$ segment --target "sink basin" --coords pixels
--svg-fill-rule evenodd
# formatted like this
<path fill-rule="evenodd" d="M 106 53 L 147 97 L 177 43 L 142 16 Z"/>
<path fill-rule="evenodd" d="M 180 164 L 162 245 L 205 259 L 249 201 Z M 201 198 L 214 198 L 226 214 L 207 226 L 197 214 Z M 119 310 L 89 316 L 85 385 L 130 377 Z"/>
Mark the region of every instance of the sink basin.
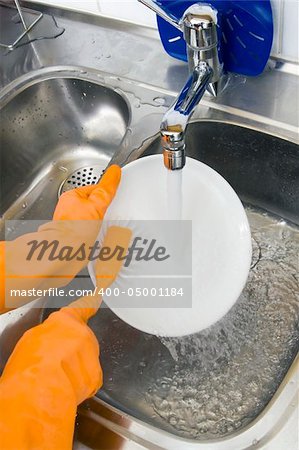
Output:
<path fill-rule="evenodd" d="M 1 214 L 5 213 L 7 217 L 41 220 L 51 218 L 61 184 L 82 168 L 88 168 L 86 182 L 94 182 L 105 168 L 123 140 L 130 122 L 129 105 L 123 97 L 112 89 L 82 79 L 62 78 L 44 80 L 28 86 L 11 100 L 1 111 L 1 144 L 2 148 L 1 171 Z"/>
<path fill-rule="evenodd" d="M 237 303 L 223 319 L 205 331 L 188 337 L 163 339 L 140 332 L 123 323 L 106 307 L 89 322 L 101 345 L 101 359 L 105 375 L 103 389 L 96 395 L 117 408 L 146 422 L 178 436 L 199 441 L 226 437 L 247 426 L 264 410 L 283 380 L 298 351 L 299 337 L 298 333 L 297 258 L 299 250 L 299 230 L 297 226 L 299 218 L 299 181 L 297 176 L 299 167 L 299 153 L 296 145 L 272 136 L 226 123 L 212 122 L 199 122 L 189 124 L 186 143 L 187 155 L 200 160 L 212 167 L 228 180 L 245 204 L 252 232 L 253 255 L 251 271 L 247 284 Z M 141 156 L 162 152 L 158 139 L 145 149 Z"/>
<path fill-rule="evenodd" d="M 210 120 L 191 123 L 187 131 L 187 155 L 206 163 L 221 174 L 231 184 L 246 206 L 253 239 L 253 261 L 248 283 L 234 308 L 218 323 L 201 333 L 184 338 L 162 339 L 137 331 L 124 323 L 105 307 L 89 322 L 101 345 L 101 361 L 104 373 L 104 385 L 95 398 L 84 402 L 79 412 L 77 432 L 81 441 L 92 448 L 96 448 L 97 430 L 101 428 L 101 420 L 94 417 L 104 417 L 104 424 L 115 422 L 117 434 L 121 427 L 133 433 L 142 425 L 140 435 L 155 436 L 156 445 L 160 445 L 158 431 L 171 440 L 161 448 L 180 449 L 226 441 L 227 446 L 213 448 L 244 448 L 229 446 L 229 439 L 240 435 L 260 418 L 270 405 L 290 368 L 298 350 L 297 257 L 299 250 L 299 178 L 299 154 L 297 145 L 280 138 L 231 123 Z M 81 184 L 95 182 L 112 157 L 121 149 L 128 151 L 125 161 L 161 152 L 160 141 L 154 134 L 168 101 L 153 105 L 148 101 L 140 105 L 135 98 L 149 98 L 149 90 L 130 84 L 130 92 L 114 87 L 120 80 L 115 80 L 110 84 L 73 76 L 64 77 L 57 75 L 26 84 L 1 107 L 1 140 L 2 148 L 1 171 L 1 213 L 5 219 L 39 220 L 50 219 L 58 197 L 62 191 Z M 10 313 L 3 318 L 0 358 L 0 367 L 4 365 L 17 340 L 27 328 L 40 322 L 53 310 L 54 300 L 51 309 L 39 304 L 34 308 L 27 307 L 21 314 Z M 126 140 L 138 122 L 146 123 L 146 129 L 136 133 L 132 147 L 128 147 Z M 151 88 L 151 99 L 156 95 Z"/>

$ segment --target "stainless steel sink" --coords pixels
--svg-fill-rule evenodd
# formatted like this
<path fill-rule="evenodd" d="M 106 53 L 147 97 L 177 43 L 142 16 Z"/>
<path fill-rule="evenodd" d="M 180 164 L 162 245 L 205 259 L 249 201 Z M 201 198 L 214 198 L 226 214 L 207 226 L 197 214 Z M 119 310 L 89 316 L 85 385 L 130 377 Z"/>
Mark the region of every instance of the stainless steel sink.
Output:
<path fill-rule="evenodd" d="M 253 253 L 252 269 L 246 287 L 234 308 L 218 323 L 201 333 L 183 338 L 171 339 L 162 339 L 142 333 L 128 326 L 106 308 L 89 322 L 101 343 L 105 380 L 103 389 L 98 393 L 98 397 L 127 413 L 178 436 L 199 441 L 221 438 L 235 433 L 254 421 L 267 405 L 283 380 L 298 351 L 298 293 L 297 289 L 299 241 L 299 230 L 297 226 L 299 218 L 299 182 L 298 178 L 299 162 L 298 146 L 269 135 L 227 123 L 213 122 L 195 122 L 188 127 L 186 148 L 188 156 L 201 160 L 215 169 L 228 180 L 245 203 L 252 231 Z M 162 152 L 158 138 L 143 151 L 143 156 Z"/>
<path fill-rule="evenodd" d="M 30 85 L 11 100 L 3 109 L 1 115 L 1 145 L 3 150 L 1 163 L 1 189 L 2 195 L 1 214 L 12 208 L 16 209 L 20 201 L 24 210 L 21 216 L 39 219 L 50 219 L 57 198 L 58 188 L 68 175 L 82 167 L 91 167 L 95 165 L 103 170 L 124 139 L 130 120 L 129 105 L 123 97 L 112 89 L 80 79 L 64 78 L 52 78 Z M 94 182 L 98 174 L 88 170 L 87 183 Z M 24 193 L 34 191 L 29 200 L 24 198 Z"/>
<path fill-rule="evenodd" d="M 162 339 L 142 333 L 126 325 L 107 308 L 103 308 L 89 323 L 101 344 L 101 361 L 104 372 L 104 385 L 95 398 L 87 401 L 80 407 L 77 428 L 77 438 L 91 448 L 97 448 L 98 431 L 105 425 L 119 435 L 128 436 L 148 448 L 191 449 L 202 445 L 208 448 L 244 448 L 230 445 L 259 424 L 268 411 L 276 411 L 275 420 L 280 417 L 273 405 L 284 391 L 282 387 L 298 349 L 297 258 L 299 248 L 299 181 L 298 177 L 299 161 L 298 147 L 293 143 L 241 124 L 223 115 L 223 121 L 212 117 L 208 120 L 196 120 L 187 127 L 187 155 L 209 164 L 229 181 L 246 205 L 253 236 L 253 261 L 248 283 L 236 305 L 221 321 L 202 333 L 181 339 Z M 4 219 L 50 219 L 60 191 L 81 184 L 94 182 L 112 158 L 121 163 L 160 152 L 160 143 L 156 133 L 162 115 L 171 99 L 169 95 L 124 79 L 97 72 L 63 68 L 58 71 L 41 71 L 21 80 L 2 102 L 1 117 L 1 142 L 2 148 L 1 171 L 2 214 Z M 44 319 L 54 309 L 45 298 L 46 306 L 39 304 L 5 316 L 2 323 L 0 361 L 2 368 L 16 341 L 25 330 Z"/>

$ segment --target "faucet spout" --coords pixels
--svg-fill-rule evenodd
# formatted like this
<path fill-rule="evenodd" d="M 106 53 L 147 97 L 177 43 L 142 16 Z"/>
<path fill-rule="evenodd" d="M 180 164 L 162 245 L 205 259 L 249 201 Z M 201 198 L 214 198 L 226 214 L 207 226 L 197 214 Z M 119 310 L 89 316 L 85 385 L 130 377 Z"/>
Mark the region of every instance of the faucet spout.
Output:
<path fill-rule="evenodd" d="M 163 9 L 156 0 L 138 0 L 182 32 L 186 42 L 189 70 L 191 74 L 184 87 L 176 100 L 169 110 L 164 116 L 160 129 L 164 158 L 164 163 L 167 168 L 171 170 L 175 170 L 182 169 L 185 164 L 185 132 L 187 124 L 195 108 L 201 99 L 207 89 L 214 96 L 216 96 L 219 88 L 219 82 L 222 75 L 222 65 L 218 37 L 219 19 L 217 10 L 207 3 L 201 2 L 190 6 L 179 19 Z"/>
<path fill-rule="evenodd" d="M 204 61 L 200 61 L 193 71 L 182 90 L 173 104 L 163 117 L 160 129 L 163 149 L 164 165 L 171 170 L 178 170 L 183 168 L 185 164 L 185 132 L 187 124 L 191 117 L 197 105 L 206 91 L 213 76 L 213 71 L 209 65 Z"/>

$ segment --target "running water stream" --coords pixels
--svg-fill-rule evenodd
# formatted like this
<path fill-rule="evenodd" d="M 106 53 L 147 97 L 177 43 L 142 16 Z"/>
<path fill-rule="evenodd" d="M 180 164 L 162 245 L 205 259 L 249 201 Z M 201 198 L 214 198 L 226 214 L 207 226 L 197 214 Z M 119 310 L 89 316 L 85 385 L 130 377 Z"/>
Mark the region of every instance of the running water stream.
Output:
<path fill-rule="evenodd" d="M 170 170 L 166 169 L 167 171 L 167 197 L 168 219 L 171 220 L 182 220 L 182 211 L 183 205 L 182 190 L 183 174 L 183 170 Z"/>

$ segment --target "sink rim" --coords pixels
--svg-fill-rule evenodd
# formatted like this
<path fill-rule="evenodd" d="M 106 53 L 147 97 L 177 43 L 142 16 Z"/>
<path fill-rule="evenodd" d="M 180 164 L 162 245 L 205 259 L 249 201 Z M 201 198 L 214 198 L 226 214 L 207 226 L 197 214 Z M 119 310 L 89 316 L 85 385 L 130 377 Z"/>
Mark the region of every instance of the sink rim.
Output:
<path fill-rule="evenodd" d="M 53 79 L 73 79 L 89 82 L 110 89 L 120 96 L 125 102 L 128 109 L 129 118 L 127 127 L 130 127 L 132 119 L 132 107 L 130 102 L 121 89 L 116 88 L 108 83 L 104 78 L 107 77 L 112 80 L 112 79 L 119 78 L 111 74 L 93 69 L 87 68 L 80 66 L 54 66 L 35 70 L 17 78 L 0 91 L 0 111 L 19 94 L 32 86 L 41 82 Z"/>

